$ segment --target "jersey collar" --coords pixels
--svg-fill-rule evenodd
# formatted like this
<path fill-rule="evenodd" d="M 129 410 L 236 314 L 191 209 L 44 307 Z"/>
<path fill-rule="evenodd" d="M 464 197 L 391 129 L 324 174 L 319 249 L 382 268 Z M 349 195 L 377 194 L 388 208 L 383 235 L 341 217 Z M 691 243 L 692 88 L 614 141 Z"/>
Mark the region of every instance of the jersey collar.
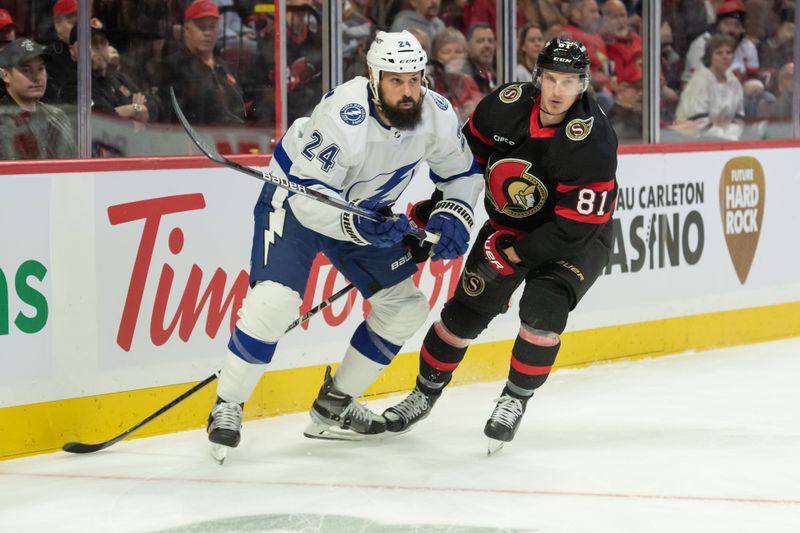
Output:
<path fill-rule="evenodd" d="M 550 138 L 554 137 L 557 130 L 557 127 L 546 127 L 541 125 L 539 120 L 540 112 L 540 105 L 541 97 L 539 94 L 536 98 L 531 114 L 529 131 L 532 138 Z"/>

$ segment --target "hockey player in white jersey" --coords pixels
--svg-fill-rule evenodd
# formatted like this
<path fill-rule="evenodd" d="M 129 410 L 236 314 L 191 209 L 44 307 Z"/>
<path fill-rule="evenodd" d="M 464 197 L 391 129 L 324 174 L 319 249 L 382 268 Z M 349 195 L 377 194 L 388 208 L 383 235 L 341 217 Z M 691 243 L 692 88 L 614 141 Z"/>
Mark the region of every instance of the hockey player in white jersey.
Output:
<path fill-rule="evenodd" d="M 220 461 L 227 449 L 239 445 L 243 407 L 267 367 L 286 328 L 297 317 L 314 257 L 320 250 L 371 304 L 371 312 L 355 331 L 336 375 L 328 373 L 310 412 L 312 420 L 305 432 L 308 437 L 352 439 L 385 432 L 386 420 L 356 401 L 423 323 L 429 311 L 426 297 L 411 282 L 417 266 L 402 242 L 410 223 L 405 214 L 391 214 L 391 208 L 424 161 L 431 167 L 430 177 L 443 198 L 433 208 L 425 229 L 440 236 L 432 251 L 432 260 L 457 258 L 467 250 L 475 204 L 483 186 L 482 174 L 461 134 L 455 111 L 446 99 L 423 86 L 427 55 L 413 35 L 406 31 L 398 33 L 379 32 L 367 55 L 369 79 L 360 76 L 326 93 L 309 118 L 300 118 L 292 124 L 274 151 L 269 170 L 279 177 L 389 215 L 385 222 L 376 222 L 266 184 L 253 211 L 255 220 L 250 276 L 251 290 L 244 300 L 219 380 L 217 401 L 209 417 L 208 436 Z"/>

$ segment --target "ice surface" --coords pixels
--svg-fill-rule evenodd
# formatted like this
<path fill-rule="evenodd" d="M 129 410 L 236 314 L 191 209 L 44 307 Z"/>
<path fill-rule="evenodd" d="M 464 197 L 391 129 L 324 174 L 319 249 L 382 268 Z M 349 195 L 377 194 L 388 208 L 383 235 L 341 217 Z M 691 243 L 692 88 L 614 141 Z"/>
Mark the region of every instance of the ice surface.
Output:
<path fill-rule="evenodd" d="M 245 423 L 242 443 L 220 467 L 210 458 L 203 430 L 123 442 L 98 453 L 80 456 L 60 453 L 0 462 L 0 530 L 11 532 L 221 532 L 388 532 L 479 533 L 512 532 L 770 532 L 800 532 L 800 338 L 760 344 L 649 360 L 606 364 L 556 372 L 532 399 L 516 439 L 497 454 L 487 458 L 483 426 L 502 387 L 502 382 L 448 388 L 427 420 L 408 434 L 376 442 L 330 442 L 303 438 L 306 413 Z M 401 397 L 368 402 L 378 412 Z"/>

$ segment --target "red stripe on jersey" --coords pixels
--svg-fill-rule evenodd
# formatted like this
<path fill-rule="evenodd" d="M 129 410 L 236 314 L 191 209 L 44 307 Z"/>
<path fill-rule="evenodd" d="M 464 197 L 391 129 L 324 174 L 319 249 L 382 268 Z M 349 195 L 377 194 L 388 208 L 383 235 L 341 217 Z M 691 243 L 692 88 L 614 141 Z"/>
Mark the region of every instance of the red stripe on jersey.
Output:
<path fill-rule="evenodd" d="M 511 361 L 511 367 L 515 370 L 523 374 L 530 376 L 538 376 L 545 375 L 549 374 L 552 368 L 552 365 L 548 366 L 538 366 L 528 365 L 521 362 L 519 360 L 512 356 Z"/>
<path fill-rule="evenodd" d="M 611 215 L 611 211 L 613 211 L 613 202 L 608 212 L 607 212 L 602 215 L 588 214 L 581 214 L 574 209 L 561 206 L 557 206 L 555 210 L 555 214 L 564 218 L 580 222 L 594 224 L 602 224 L 608 222 Z"/>
<path fill-rule="evenodd" d="M 458 367 L 459 363 L 447 363 L 440 361 L 432 356 L 428 351 L 426 347 L 423 344 L 421 351 L 421 356 L 426 363 L 435 369 L 441 371 L 448 371 L 446 372 L 454 371 Z"/>
<path fill-rule="evenodd" d="M 489 146 L 494 146 L 495 142 L 483 136 L 474 126 L 473 120 L 474 110 L 473 113 L 470 117 L 469 122 L 469 127 L 471 132 L 481 141 L 485 144 Z"/>
<path fill-rule="evenodd" d="M 614 180 L 610 180 L 603 182 L 595 182 L 583 185 L 566 185 L 559 183 L 557 185 L 557 192 L 562 193 L 566 193 L 576 189 L 587 188 L 596 192 L 611 191 L 614 187 Z"/>
<path fill-rule="evenodd" d="M 527 235 L 527 232 L 518 229 L 505 226 L 498 223 L 490 219 L 489 222 L 490 226 L 496 231 L 508 231 L 514 234 L 514 235 L 518 240 L 522 238 Z"/>
<path fill-rule="evenodd" d="M 556 132 L 556 128 L 550 127 L 540 127 L 539 122 L 540 104 L 541 96 L 537 97 L 537 98 L 531 113 L 529 130 L 530 132 L 530 136 L 534 138 L 553 138 Z"/>

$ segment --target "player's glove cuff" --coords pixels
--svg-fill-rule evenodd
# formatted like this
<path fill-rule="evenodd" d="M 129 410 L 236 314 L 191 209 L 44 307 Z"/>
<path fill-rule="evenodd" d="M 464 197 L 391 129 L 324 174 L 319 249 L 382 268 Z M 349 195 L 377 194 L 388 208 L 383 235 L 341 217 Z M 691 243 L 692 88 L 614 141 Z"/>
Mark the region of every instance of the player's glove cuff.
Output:
<path fill-rule="evenodd" d="M 465 228 L 468 234 L 471 233 L 474 223 L 474 218 L 472 209 L 463 203 L 455 200 L 442 200 L 437 202 L 429 217 L 430 218 L 439 213 L 451 215 L 460 222 Z"/>
<path fill-rule="evenodd" d="M 502 250 L 509 247 L 516 243 L 516 238 L 512 232 L 503 230 L 494 233 L 487 238 L 483 245 L 483 253 L 485 261 L 493 272 L 495 278 L 510 276 L 516 273 L 518 269 Z"/>
<path fill-rule="evenodd" d="M 350 241 L 360 246 L 368 246 L 370 243 L 358 230 L 355 222 L 356 214 L 348 212 L 343 212 L 341 216 L 341 227 L 344 233 Z"/>

